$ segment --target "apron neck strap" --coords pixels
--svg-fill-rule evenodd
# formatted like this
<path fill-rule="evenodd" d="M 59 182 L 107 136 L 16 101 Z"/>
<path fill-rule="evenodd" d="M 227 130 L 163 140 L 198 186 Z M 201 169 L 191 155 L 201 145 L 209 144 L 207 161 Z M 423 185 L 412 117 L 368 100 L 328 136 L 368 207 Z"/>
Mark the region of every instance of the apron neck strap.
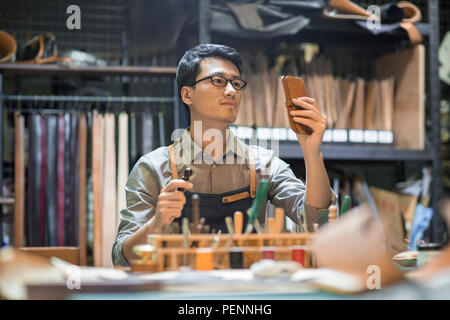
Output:
<path fill-rule="evenodd" d="M 248 146 L 248 156 L 250 171 L 250 194 L 251 198 L 254 198 L 256 194 L 256 172 L 255 168 L 253 155 L 252 150 L 250 146 Z M 176 166 L 174 148 L 173 144 L 171 144 L 168 149 L 169 155 L 169 160 L 173 179 L 179 179 L 178 172 Z"/>
<path fill-rule="evenodd" d="M 174 150 L 173 144 L 171 144 L 168 149 L 169 153 L 169 160 L 173 179 L 179 179 L 178 174 L 178 172 L 176 166 Z"/>
<path fill-rule="evenodd" d="M 256 173 L 253 155 L 252 150 L 250 146 L 248 146 L 248 155 L 250 171 L 250 194 L 251 198 L 254 198 L 256 194 Z"/>

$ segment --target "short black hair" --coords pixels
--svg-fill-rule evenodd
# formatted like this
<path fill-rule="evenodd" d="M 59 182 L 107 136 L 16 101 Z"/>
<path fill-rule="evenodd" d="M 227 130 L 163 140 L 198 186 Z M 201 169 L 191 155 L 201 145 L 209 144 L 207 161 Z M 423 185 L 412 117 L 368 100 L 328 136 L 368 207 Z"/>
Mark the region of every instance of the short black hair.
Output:
<path fill-rule="evenodd" d="M 230 61 L 234 63 L 241 73 L 242 58 L 239 52 L 235 49 L 228 46 L 216 44 L 200 44 L 186 51 L 185 53 L 179 62 L 176 76 L 179 94 L 181 94 L 181 88 L 184 86 L 189 86 L 193 85 L 200 70 L 199 66 L 202 59 L 206 57 L 211 57 L 216 56 Z"/>

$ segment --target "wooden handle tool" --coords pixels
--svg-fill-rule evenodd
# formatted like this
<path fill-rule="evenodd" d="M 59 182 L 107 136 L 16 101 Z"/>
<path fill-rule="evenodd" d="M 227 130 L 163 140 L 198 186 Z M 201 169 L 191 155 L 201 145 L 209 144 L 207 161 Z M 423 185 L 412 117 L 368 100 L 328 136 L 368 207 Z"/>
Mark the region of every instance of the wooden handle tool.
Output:
<path fill-rule="evenodd" d="M 184 173 L 183 177 L 181 178 L 185 181 L 189 181 L 190 178 L 192 174 L 192 169 L 190 167 L 186 167 Z M 177 191 L 181 191 L 183 192 L 186 190 L 183 188 L 177 188 Z"/>
<path fill-rule="evenodd" d="M 231 217 L 226 217 L 225 220 L 229 235 L 230 234 L 234 234 L 233 221 Z"/>
<path fill-rule="evenodd" d="M 274 217 L 269 217 L 268 220 L 268 233 L 272 234 L 275 233 L 276 233 L 276 221 Z"/>
<path fill-rule="evenodd" d="M 234 230 L 235 234 L 242 234 L 243 222 L 243 213 L 240 211 L 236 211 L 234 214 Z"/>
<path fill-rule="evenodd" d="M 193 225 L 194 223 L 193 233 L 196 234 L 200 233 L 200 231 L 198 228 L 200 222 L 200 218 L 199 201 L 200 201 L 199 196 L 198 194 L 193 194 L 191 200 L 192 198 L 193 214 Z"/>
<path fill-rule="evenodd" d="M 275 208 L 275 226 L 276 233 L 282 233 L 284 230 L 285 217 L 284 210 L 283 208 Z"/>

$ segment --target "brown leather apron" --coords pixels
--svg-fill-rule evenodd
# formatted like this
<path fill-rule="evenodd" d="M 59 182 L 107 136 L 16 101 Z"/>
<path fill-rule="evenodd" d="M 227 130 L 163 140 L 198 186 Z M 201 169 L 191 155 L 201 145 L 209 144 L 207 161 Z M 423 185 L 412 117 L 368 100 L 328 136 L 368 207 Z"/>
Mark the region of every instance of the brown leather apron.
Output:
<path fill-rule="evenodd" d="M 239 211 L 243 212 L 244 222 L 244 231 L 248 220 L 246 212 L 252 204 L 252 200 L 255 196 L 256 192 L 256 172 L 254 164 L 253 155 L 250 147 L 248 145 L 248 149 L 250 172 L 250 182 L 249 186 L 240 189 L 218 194 L 211 194 L 197 193 L 199 196 L 200 217 L 204 217 L 208 226 L 212 229 L 220 230 L 227 233 L 225 218 L 228 216 L 233 217 L 234 211 Z M 186 201 L 180 218 L 173 220 L 180 223 L 182 218 L 186 217 L 193 222 L 192 203 L 191 197 L 195 192 L 185 191 Z M 174 152 L 173 145 L 169 145 L 169 155 L 171 170 L 173 179 L 180 179 L 177 171 Z"/>

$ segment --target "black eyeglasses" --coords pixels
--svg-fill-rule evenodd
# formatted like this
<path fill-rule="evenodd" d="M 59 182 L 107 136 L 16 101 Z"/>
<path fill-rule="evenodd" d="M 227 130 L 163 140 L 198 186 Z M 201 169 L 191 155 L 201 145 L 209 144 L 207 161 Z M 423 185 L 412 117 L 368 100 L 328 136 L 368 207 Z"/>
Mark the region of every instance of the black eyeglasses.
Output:
<path fill-rule="evenodd" d="M 212 76 L 206 77 L 198 80 L 193 83 L 192 85 L 194 85 L 199 82 L 205 80 L 210 79 L 212 85 L 216 86 L 217 87 L 224 87 L 230 82 L 234 89 L 238 91 L 242 91 L 246 88 L 247 82 L 241 79 L 228 79 L 222 76 L 218 75 L 214 75 Z"/>

